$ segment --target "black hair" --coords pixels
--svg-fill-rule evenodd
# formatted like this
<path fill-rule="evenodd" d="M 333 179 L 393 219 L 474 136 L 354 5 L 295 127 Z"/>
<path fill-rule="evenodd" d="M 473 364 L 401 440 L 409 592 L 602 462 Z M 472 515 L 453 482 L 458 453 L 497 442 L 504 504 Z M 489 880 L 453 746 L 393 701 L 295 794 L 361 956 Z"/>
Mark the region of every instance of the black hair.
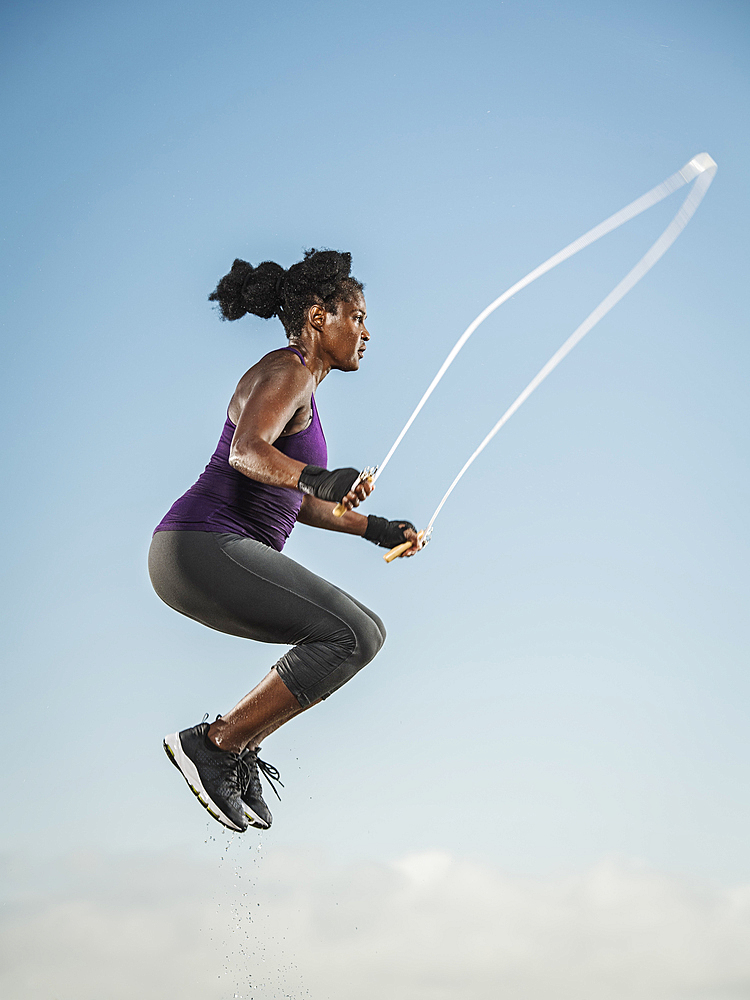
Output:
<path fill-rule="evenodd" d="M 286 270 L 274 261 L 265 261 L 254 267 L 244 260 L 236 259 L 229 273 L 222 278 L 208 299 L 219 303 L 222 320 L 237 320 L 248 312 L 266 319 L 277 315 L 281 321 L 288 337 L 301 334 L 307 311 L 314 304 L 321 304 L 329 312 L 336 314 L 339 302 L 350 300 L 363 291 L 363 284 L 350 275 L 351 254 L 328 250 L 306 250 L 304 259 Z"/>

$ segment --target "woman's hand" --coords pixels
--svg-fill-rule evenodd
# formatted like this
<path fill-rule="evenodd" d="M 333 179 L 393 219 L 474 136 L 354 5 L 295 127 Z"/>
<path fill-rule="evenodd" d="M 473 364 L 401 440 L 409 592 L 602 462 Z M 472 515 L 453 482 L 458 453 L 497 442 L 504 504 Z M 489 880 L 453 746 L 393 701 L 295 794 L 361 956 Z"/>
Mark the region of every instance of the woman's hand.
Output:
<path fill-rule="evenodd" d="M 368 478 L 360 481 L 357 469 L 349 467 L 329 470 L 313 465 L 307 465 L 301 471 L 298 482 L 298 488 L 302 493 L 327 501 L 331 501 L 350 510 L 361 502 L 374 488 Z M 350 485 L 352 490 L 344 492 Z"/>
<path fill-rule="evenodd" d="M 413 542 L 411 548 L 402 553 L 398 558 L 410 557 L 416 554 L 423 546 L 422 538 L 415 528 L 410 527 L 404 531 L 404 540 Z"/>
<path fill-rule="evenodd" d="M 359 481 L 353 489 L 346 494 L 341 503 L 347 510 L 351 510 L 365 500 L 373 491 L 375 487 L 368 477 L 363 480 Z"/>
<path fill-rule="evenodd" d="M 364 532 L 364 538 L 384 548 L 392 549 L 405 543 L 412 543 L 399 557 L 414 555 L 422 546 L 422 541 L 415 526 L 407 520 L 389 520 L 371 514 L 367 519 L 367 525 Z"/>

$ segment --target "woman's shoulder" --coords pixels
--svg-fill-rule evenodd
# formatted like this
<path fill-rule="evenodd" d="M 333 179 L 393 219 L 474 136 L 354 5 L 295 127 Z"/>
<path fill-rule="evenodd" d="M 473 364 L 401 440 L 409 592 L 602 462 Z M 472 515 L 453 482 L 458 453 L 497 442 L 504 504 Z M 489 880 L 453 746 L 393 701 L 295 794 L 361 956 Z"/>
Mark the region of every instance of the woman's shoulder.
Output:
<path fill-rule="evenodd" d="M 265 355 L 243 374 L 238 383 L 229 406 L 230 419 L 234 420 L 233 412 L 239 413 L 254 390 L 288 394 L 293 397 L 299 396 L 300 403 L 309 398 L 314 390 L 314 380 L 312 374 L 300 360 L 296 353 L 282 348 L 271 352 Z"/>
<path fill-rule="evenodd" d="M 313 376 L 302 360 L 297 352 L 283 347 L 266 354 L 249 369 L 242 377 L 240 384 L 246 379 L 251 381 L 280 378 L 304 386 L 313 380 Z"/>

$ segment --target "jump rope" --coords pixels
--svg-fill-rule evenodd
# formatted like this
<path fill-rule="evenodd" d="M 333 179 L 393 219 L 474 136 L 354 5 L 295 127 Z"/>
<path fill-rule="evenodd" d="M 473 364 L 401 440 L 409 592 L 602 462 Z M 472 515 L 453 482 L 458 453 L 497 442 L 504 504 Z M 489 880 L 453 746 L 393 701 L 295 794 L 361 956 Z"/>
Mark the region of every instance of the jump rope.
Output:
<path fill-rule="evenodd" d="M 487 306 L 464 331 L 446 358 L 383 460 L 378 466 L 365 468 L 351 488 L 367 478 L 374 484 L 382 473 L 418 415 L 458 354 L 475 331 L 493 312 L 518 292 L 558 265 L 655 205 L 686 184 L 695 183 L 673 219 L 652 246 L 625 277 L 599 304 L 560 347 L 508 408 L 463 465 L 438 504 L 426 528 L 419 533 L 424 545 L 430 540 L 435 522 L 450 495 L 473 463 L 494 437 L 534 391 L 599 321 L 629 292 L 666 252 L 685 228 L 698 207 L 716 174 L 717 165 L 708 153 L 700 153 L 691 159 L 684 167 L 558 252 L 525 276 Z M 403 542 L 384 555 L 384 559 L 389 563 L 409 549 L 412 542 Z M 346 509 L 340 504 L 333 509 L 336 516 L 342 516 Z"/>

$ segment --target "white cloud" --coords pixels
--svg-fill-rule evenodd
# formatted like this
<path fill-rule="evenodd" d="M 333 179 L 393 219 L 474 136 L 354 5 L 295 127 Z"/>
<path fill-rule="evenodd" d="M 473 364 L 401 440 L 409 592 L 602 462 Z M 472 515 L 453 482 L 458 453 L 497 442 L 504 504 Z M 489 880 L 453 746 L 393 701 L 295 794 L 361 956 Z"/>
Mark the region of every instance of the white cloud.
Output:
<path fill-rule="evenodd" d="M 229 1000 L 233 998 L 323 1000 L 565 1000 L 736 1000 L 750 997 L 750 886 L 727 889 L 695 885 L 618 861 L 605 861 L 583 874 L 554 878 L 523 878 L 441 853 L 423 853 L 390 865 L 361 863 L 344 869 L 308 852 L 272 852 L 262 861 L 237 837 L 209 863 L 171 857 L 74 858 L 40 871 L 21 871 L 18 859 L 7 868 L 24 887 L 8 905 L 0 931 L 0 995 L 9 1000 L 150 1000 L 178 994 L 182 1000 Z"/>

